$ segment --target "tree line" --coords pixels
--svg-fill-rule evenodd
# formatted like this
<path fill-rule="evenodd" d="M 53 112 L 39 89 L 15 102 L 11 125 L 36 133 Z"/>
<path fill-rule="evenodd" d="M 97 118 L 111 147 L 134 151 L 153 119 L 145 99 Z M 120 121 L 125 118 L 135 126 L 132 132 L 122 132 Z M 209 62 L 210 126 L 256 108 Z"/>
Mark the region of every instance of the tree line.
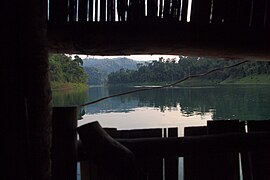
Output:
<path fill-rule="evenodd" d="M 153 61 L 145 64 L 138 64 L 138 70 L 121 69 L 108 75 L 108 84 L 123 83 L 146 83 L 173 82 L 177 80 L 181 79 L 190 75 L 200 74 L 208 71 L 212 69 L 232 65 L 240 61 L 215 60 L 206 58 L 190 57 L 184 56 L 180 56 L 179 59 L 165 59 L 161 57 L 158 61 Z M 212 81 L 218 83 L 223 81 L 229 78 L 242 78 L 248 76 L 259 74 L 270 74 L 270 64 L 267 62 L 251 61 L 246 63 L 239 66 L 210 74 L 202 78 L 203 79 L 208 81 Z"/>
<path fill-rule="evenodd" d="M 88 76 L 82 67 L 83 63 L 82 59 L 78 56 L 76 56 L 73 58 L 64 54 L 50 54 L 49 57 L 49 66 L 51 81 L 55 82 L 66 83 L 87 83 L 88 77 Z"/>

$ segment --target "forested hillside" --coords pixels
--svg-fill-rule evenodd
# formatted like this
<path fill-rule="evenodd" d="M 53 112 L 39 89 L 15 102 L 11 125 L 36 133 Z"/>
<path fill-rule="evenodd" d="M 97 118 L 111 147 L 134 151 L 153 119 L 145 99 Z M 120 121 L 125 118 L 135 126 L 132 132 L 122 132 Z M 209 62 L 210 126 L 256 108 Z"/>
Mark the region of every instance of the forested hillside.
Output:
<path fill-rule="evenodd" d="M 123 83 L 157 83 L 164 82 L 169 83 L 181 79 L 190 75 L 200 74 L 208 71 L 212 69 L 231 65 L 240 61 L 213 60 L 213 59 L 189 57 L 182 56 L 177 59 L 166 59 L 160 58 L 159 61 L 154 61 L 150 62 L 146 65 L 140 66 L 138 70 L 128 70 L 122 69 L 116 72 L 109 74 L 108 79 L 108 84 Z M 197 81 L 196 83 L 207 84 L 232 83 L 239 79 L 246 77 L 251 77 L 255 75 L 269 75 L 270 71 L 270 64 L 267 62 L 252 61 L 231 69 L 225 70 L 210 74 L 202 78 L 187 82 L 188 83 L 193 83 Z"/>
<path fill-rule="evenodd" d="M 86 67 L 91 67 L 104 71 L 108 73 L 114 72 L 120 70 L 121 68 L 135 70 L 137 69 L 137 61 L 135 61 L 131 59 L 123 57 L 124 58 L 114 58 L 110 59 L 106 58 L 102 59 L 89 58 L 83 59 L 84 64 L 83 65 L 84 69 Z"/>
<path fill-rule="evenodd" d="M 138 62 L 128 58 L 115 58 L 111 59 L 105 58 L 103 59 L 87 58 L 82 61 L 84 62 L 83 66 L 89 77 L 88 84 L 91 85 L 97 85 L 106 84 L 108 80 L 108 75 L 109 73 L 118 71 L 121 69 L 125 69 L 136 70 Z M 143 63 L 145 62 L 140 62 Z"/>
<path fill-rule="evenodd" d="M 88 76 L 82 67 L 83 63 L 82 59 L 77 56 L 73 59 L 69 56 L 67 56 L 63 54 L 50 54 L 49 57 L 49 63 L 50 75 L 52 83 L 52 87 L 53 89 L 62 88 L 71 88 L 70 86 L 74 85 L 85 84 L 87 83 Z"/>

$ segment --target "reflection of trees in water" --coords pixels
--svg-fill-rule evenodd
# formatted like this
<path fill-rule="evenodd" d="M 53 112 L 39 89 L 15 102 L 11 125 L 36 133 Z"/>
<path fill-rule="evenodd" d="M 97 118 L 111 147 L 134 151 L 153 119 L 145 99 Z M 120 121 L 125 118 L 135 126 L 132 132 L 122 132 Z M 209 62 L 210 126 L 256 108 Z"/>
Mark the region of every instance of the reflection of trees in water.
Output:
<path fill-rule="evenodd" d="M 113 98 L 85 108 L 88 113 L 111 112 L 128 112 L 137 107 L 154 107 L 159 108 L 161 112 L 179 110 L 183 114 L 190 116 L 199 114 L 203 115 L 208 112 L 213 112 L 213 119 L 270 119 L 270 113 L 268 109 L 270 105 L 270 95 L 269 86 L 262 86 L 258 87 L 254 86 L 219 86 L 217 87 L 207 87 L 197 88 L 193 87 L 189 88 L 173 88 L 159 89 L 150 91 L 146 91 Z M 129 90 L 122 87 L 119 89 L 115 88 L 101 88 L 102 91 L 90 89 L 90 96 L 92 100 L 100 98 L 110 94 L 110 95 Z"/>
<path fill-rule="evenodd" d="M 81 90 L 79 91 L 73 90 L 71 91 L 59 91 L 53 92 L 52 97 L 53 95 L 53 105 L 56 106 L 67 106 L 78 105 L 84 103 L 88 98 L 88 91 L 86 90 Z"/>

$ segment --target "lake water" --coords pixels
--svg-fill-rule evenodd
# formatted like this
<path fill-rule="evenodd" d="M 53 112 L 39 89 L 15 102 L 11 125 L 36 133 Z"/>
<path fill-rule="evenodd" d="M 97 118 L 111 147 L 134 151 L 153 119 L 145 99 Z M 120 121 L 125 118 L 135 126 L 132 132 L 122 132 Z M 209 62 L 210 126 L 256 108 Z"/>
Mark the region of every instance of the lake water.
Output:
<path fill-rule="evenodd" d="M 229 120 L 233 119 L 248 120 L 263 120 L 270 119 L 270 86 L 264 85 L 239 85 L 227 86 L 195 87 L 176 87 L 136 93 L 118 97 L 111 98 L 92 105 L 87 106 L 82 109 L 85 113 L 82 120 L 77 121 L 79 125 L 98 120 L 103 127 L 113 127 L 121 129 L 165 128 L 172 127 L 179 127 L 179 136 L 183 136 L 184 127 L 206 125 L 207 120 Z M 53 93 L 53 101 L 55 106 L 64 106 L 77 105 L 111 95 L 134 89 L 136 87 L 113 86 L 115 87 L 92 87 L 87 91 L 65 93 L 61 92 L 57 93 Z M 179 157 L 179 179 L 183 179 L 183 160 Z M 78 180 L 80 179 L 79 170 L 78 168 Z"/>
<path fill-rule="evenodd" d="M 190 126 L 205 125 L 207 120 L 235 119 L 246 120 L 263 120 L 270 119 L 270 86 L 266 85 L 225 85 L 223 86 L 191 87 L 177 87 L 141 92 L 113 98 L 102 101 L 96 104 L 91 105 L 84 107 L 85 114 L 82 120 L 79 121 L 79 125 L 94 121 L 99 121 L 102 126 L 107 127 L 115 127 L 119 129 L 130 129 L 179 127 L 179 136 L 183 135 L 183 127 Z M 84 92 L 60 93 L 54 93 L 53 96 L 54 105 L 59 106 L 63 106 L 76 105 L 91 101 L 110 95 L 121 93 L 138 87 L 115 86 L 113 87 L 97 87 L 90 87 L 89 90 Z"/>

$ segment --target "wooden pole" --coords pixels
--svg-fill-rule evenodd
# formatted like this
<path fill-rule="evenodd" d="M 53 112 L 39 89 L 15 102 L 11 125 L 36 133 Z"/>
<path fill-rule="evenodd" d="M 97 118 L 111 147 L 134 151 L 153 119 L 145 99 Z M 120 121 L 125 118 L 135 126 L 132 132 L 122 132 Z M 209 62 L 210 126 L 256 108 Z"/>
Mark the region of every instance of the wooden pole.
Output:
<path fill-rule="evenodd" d="M 23 89 L 18 92 L 24 101 L 24 103 L 20 103 L 19 108 L 24 108 L 24 114 L 26 121 L 23 125 L 25 128 L 24 133 L 26 136 L 27 146 L 21 146 L 15 151 L 21 151 L 28 150 L 26 155 L 28 158 L 24 166 L 26 166 L 29 173 L 27 179 L 34 179 L 47 180 L 51 179 L 51 163 L 50 159 L 51 137 L 51 124 L 52 100 L 49 77 L 49 70 L 47 44 L 47 29 L 46 25 L 47 5 L 47 0 L 30 0 L 26 3 L 20 0 L 17 5 L 18 7 L 17 17 L 19 17 L 17 21 L 17 29 L 19 32 L 17 35 L 18 39 L 17 44 L 17 49 L 12 50 L 19 54 L 18 58 L 21 63 L 20 69 L 21 69 L 20 79 L 16 79 L 18 84 L 21 79 L 20 83 Z M 19 128 L 20 123 L 12 127 L 15 131 Z M 16 160 L 16 163 L 22 160 L 21 158 Z M 21 122 L 20 116 L 16 121 Z M 20 179 L 23 177 L 19 177 L 15 179 Z M 16 167 L 19 168 L 26 168 L 24 167 Z"/>
<path fill-rule="evenodd" d="M 46 18 L 47 11 L 46 6 L 47 0 L 30 0 L 26 3 L 22 1 L 5 1 L 1 6 L 1 12 L 4 16 L 3 22 L 3 26 L 0 31 L 2 35 L 1 40 L 3 44 L 0 48 L 3 53 L 2 58 L 7 60 L 1 62 L 1 81 L 4 88 L 1 93 L 3 98 L 1 109 L 1 113 L 4 118 L 1 122 L 1 136 L 3 145 L 1 162 L 5 165 L 1 172 L 0 179 L 14 179 L 27 180 L 32 179 L 51 180 L 50 154 L 51 136 L 51 95 L 48 72 L 48 57 L 46 39 Z"/>
<path fill-rule="evenodd" d="M 77 150 L 76 146 L 77 138 L 76 132 L 77 124 L 77 107 L 54 107 L 53 110 L 53 126 L 52 131 L 53 129 L 52 146 L 52 179 L 55 180 L 64 179 L 75 180 L 76 178 Z"/>

